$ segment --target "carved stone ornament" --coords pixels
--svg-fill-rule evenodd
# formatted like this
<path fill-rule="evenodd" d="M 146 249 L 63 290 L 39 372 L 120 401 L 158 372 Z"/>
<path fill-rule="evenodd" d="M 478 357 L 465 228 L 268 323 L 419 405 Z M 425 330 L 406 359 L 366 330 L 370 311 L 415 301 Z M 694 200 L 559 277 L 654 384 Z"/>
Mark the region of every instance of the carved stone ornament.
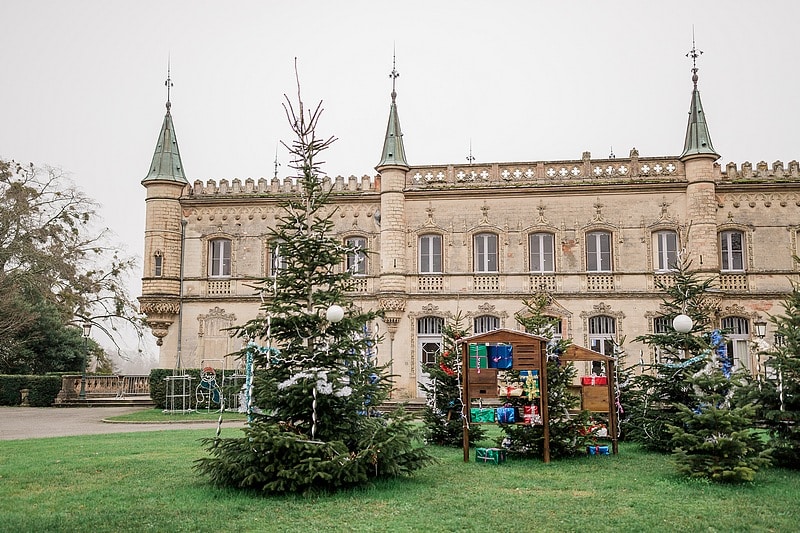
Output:
<path fill-rule="evenodd" d="M 406 301 L 405 298 L 392 297 L 390 298 L 380 298 L 379 303 L 380 309 L 389 312 L 393 311 L 397 311 L 401 312 L 405 310 Z"/>

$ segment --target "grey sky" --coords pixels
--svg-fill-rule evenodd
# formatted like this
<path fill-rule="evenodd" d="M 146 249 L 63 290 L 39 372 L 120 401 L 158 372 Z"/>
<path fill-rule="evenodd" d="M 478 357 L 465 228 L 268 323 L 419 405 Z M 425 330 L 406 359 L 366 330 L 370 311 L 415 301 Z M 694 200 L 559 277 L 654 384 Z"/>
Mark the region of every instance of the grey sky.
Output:
<path fill-rule="evenodd" d="M 166 68 L 171 56 L 173 120 L 188 180 L 272 177 L 277 142 L 289 136 L 282 108 L 283 93 L 295 94 L 293 60 L 297 56 L 305 103 L 325 102 L 319 133 L 340 138 L 325 157 L 330 175 L 374 175 L 385 130 L 391 91 L 392 48 L 396 46 L 398 107 L 410 165 L 464 163 L 471 143 L 476 162 L 578 159 L 587 149 L 595 158 L 607 157 L 611 149 L 622 158 L 635 146 L 643 157 L 681 153 L 691 90 L 691 61 L 684 56 L 692 46 L 692 25 L 699 50 L 699 86 L 713 142 L 721 164 L 800 159 L 798 90 L 800 51 L 795 29 L 800 1 L 562 1 L 258 1 L 216 2 L 186 1 L 70 1 L 4 0 L 0 6 L 0 59 L 5 75 L 0 90 L 0 157 L 58 166 L 70 172 L 78 185 L 102 204 L 101 214 L 129 253 L 142 255 L 145 191 L 140 182 L 147 172 L 164 112 Z M 286 158 L 281 149 L 279 175 L 286 175 Z M 139 280 L 133 279 L 131 291 L 138 296 Z"/>

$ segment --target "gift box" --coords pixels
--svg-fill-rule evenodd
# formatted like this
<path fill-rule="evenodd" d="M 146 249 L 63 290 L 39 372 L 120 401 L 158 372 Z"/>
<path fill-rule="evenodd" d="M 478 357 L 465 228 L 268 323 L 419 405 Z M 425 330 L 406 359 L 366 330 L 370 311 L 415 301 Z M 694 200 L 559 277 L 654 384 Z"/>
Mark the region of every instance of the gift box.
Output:
<path fill-rule="evenodd" d="M 512 345 L 493 345 L 488 346 L 487 355 L 489 368 L 508 369 L 512 368 Z"/>
<path fill-rule="evenodd" d="M 487 347 L 486 345 L 481 345 L 471 344 L 469 347 L 469 368 L 476 369 L 484 369 L 489 368 L 488 364 Z"/>
<path fill-rule="evenodd" d="M 585 376 L 581 378 L 581 384 L 587 386 L 604 385 L 608 385 L 607 376 Z"/>
<path fill-rule="evenodd" d="M 538 405 L 524 405 L 523 408 L 523 422 L 526 424 L 541 424 L 541 419 L 539 412 Z"/>
<path fill-rule="evenodd" d="M 506 398 L 515 397 L 519 397 L 523 395 L 523 390 L 521 387 L 513 386 L 504 386 L 498 386 L 498 396 L 505 396 Z"/>
<path fill-rule="evenodd" d="M 498 423 L 516 423 L 516 411 L 514 407 L 508 406 L 503 407 L 496 408 L 496 418 Z"/>
<path fill-rule="evenodd" d="M 590 455 L 609 455 L 609 446 L 605 445 L 601 446 L 596 445 L 592 446 L 587 446 L 587 453 Z"/>
<path fill-rule="evenodd" d="M 494 421 L 494 417 L 495 413 L 494 409 L 490 408 L 470 408 L 470 417 L 472 422 L 479 423 L 486 423 L 484 422 L 493 423 Z"/>
<path fill-rule="evenodd" d="M 506 451 L 500 448 L 476 448 L 476 462 L 491 464 L 500 464 L 506 460 Z"/>

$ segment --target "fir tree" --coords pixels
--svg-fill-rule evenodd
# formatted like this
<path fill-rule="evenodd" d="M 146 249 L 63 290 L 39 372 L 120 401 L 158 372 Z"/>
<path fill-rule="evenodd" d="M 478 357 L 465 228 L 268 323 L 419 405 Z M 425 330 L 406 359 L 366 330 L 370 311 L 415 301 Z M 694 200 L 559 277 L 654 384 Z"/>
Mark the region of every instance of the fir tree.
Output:
<path fill-rule="evenodd" d="M 761 355 L 766 355 L 767 378 L 760 388 L 751 387 L 751 391 L 756 391 L 760 408 L 760 416 L 766 423 L 770 433 L 770 445 L 773 449 L 772 455 L 777 465 L 791 468 L 800 469 L 800 286 L 794 283 L 792 292 L 787 295 L 782 303 L 784 314 L 769 318 L 776 328 L 775 344 Z"/>
<path fill-rule="evenodd" d="M 554 320 L 543 313 L 552 300 L 547 293 L 538 293 L 529 300 L 522 301 L 526 312 L 516 314 L 516 319 L 528 332 L 545 337 L 550 340 L 547 345 L 548 354 L 547 371 L 547 395 L 549 422 L 550 456 L 555 459 L 575 456 L 585 454 L 586 446 L 593 439 L 588 429 L 590 425 L 590 412 L 580 409 L 580 398 L 568 391 L 577 376 L 577 370 L 571 362 L 566 364 L 559 359 L 559 355 L 563 353 L 571 343 L 571 339 L 553 340 Z M 525 457 L 541 457 L 544 450 L 544 437 L 542 425 L 501 424 L 506 437 L 502 440 L 510 454 Z M 509 398 L 510 403 L 520 406 L 527 402 L 525 396 Z M 518 372 L 510 379 L 519 379 Z"/>
<path fill-rule="evenodd" d="M 244 431 L 245 437 L 205 439 L 204 444 L 212 456 L 198 460 L 195 468 L 217 485 L 260 490 L 271 493 L 324 491 L 363 484 L 372 479 L 410 474 L 432 459 L 425 450 L 413 444 L 418 432 L 401 409 L 382 418 L 374 409 L 387 397 L 392 386 L 386 366 L 379 366 L 371 355 L 376 339 L 368 334 L 368 325 L 375 321 L 377 313 L 360 309 L 346 301 L 343 295 L 352 282 L 352 273 L 340 268 L 348 254 L 360 254 L 364 250 L 350 249 L 333 236 L 333 210 L 328 208 L 329 191 L 323 190 L 317 158 L 335 139 L 317 139 L 316 128 L 322 109 L 320 103 L 313 111 L 304 109 L 298 86 L 298 106 L 297 111 L 287 97 L 284 107 L 296 140 L 287 147 L 292 157 L 291 167 L 298 172 L 298 193 L 287 201 L 271 235 L 277 271 L 273 278 L 263 279 L 257 288 L 264 299 L 260 315 L 235 330 L 240 338 L 267 340 L 276 350 L 261 350 L 253 356 L 256 366 L 263 368 L 254 381 L 254 402 L 263 414 L 257 415 Z M 325 312 L 335 305 L 345 308 L 344 318 L 340 322 L 327 321 Z"/>
<path fill-rule="evenodd" d="M 741 386 L 741 375 L 727 376 L 715 360 L 709 359 L 705 368 L 686 381 L 694 387 L 696 404 L 690 406 L 678 404 L 677 424 L 669 426 L 676 465 L 679 472 L 694 478 L 704 478 L 717 482 L 735 483 L 752 481 L 758 469 L 770 465 L 769 453 L 753 427 L 756 408 L 752 404 L 736 407 L 731 402 L 735 389 Z"/>
<path fill-rule="evenodd" d="M 460 355 L 456 348 L 456 342 L 467 335 L 468 331 L 463 324 L 464 320 L 460 311 L 455 316 L 447 320 L 442 328 L 443 345 L 438 364 L 425 368 L 425 372 L 430 378 L 429 384 L 419 383 L 425 393 L 427 402 L 423 414 L 426 430 L 426 442 L 444 446 L 462 447 L 463 443 L 462 398 L 459 374 L 461 367 Z M 484 438 L 485 433 L 480 425 L 472 425 L 469 432 L 470 446 Z"/>
<path fill-rule="evenodd" d="M 663 316 L 670 325 L 666 331 L 639 336 L 635 339 L 654 348 L 658 354 L 657 360 L 639 375 L 632 378 L 633 385 L 629 388 L 626 399 L 625 412 L 621 425 L 628 438 L 643 445 L 647 449 L 664 452 L 672 452 L 670 425 L 680 425 L 680 415 L 678 405 L 697 405 L 696 392 L 689 379 L 706 364 L 706 357 L 711 350 L 707 335 L 701 335 L 710 331 L 713 307 L 708 298 L 709 291 L 713 286 L 713 278 L 701 279 L 697 273 L 691 270 L 689 261 L 683 261 L 678 264 L 669 284 L 657 281 L 657 285 L 665 294 L 662 300 Z M 671 325 L 673 319 L 680 314 L 686 314 L 693 320 L 693 328 L 687 333 L 676 332 Z"/>

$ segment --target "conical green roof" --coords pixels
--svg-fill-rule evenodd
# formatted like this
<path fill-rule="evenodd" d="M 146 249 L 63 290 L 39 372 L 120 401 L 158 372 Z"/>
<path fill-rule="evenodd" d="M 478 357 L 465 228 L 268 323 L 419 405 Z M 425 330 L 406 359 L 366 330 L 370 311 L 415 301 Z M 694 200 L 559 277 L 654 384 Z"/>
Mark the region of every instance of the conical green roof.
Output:
<path fill-rule="evenodd" d="M 386 166 L 399 166 L 409 168 L 406 158 L 396 103 L 396 94 L 393 90 L 389 118 L 383 148 L 381 160 L 375 169 L 379 169 Z"/>
<path fill-rule="evenodd" d="M 167 111 L 164 119 L 148 174 L 142 181 L 142 183 L 153 181 L 172 181 L 186 184 L 188 182 L 185 176 L 171 115 L 170 108 L 170 103 L 168 100 L 167 105 Z"/>
<path fill-rule="evenodd" d="M 711 139 L 702 105 L 699 91 L 697 88 L 697 75 L 695 71 L 693 78 L 694 86 L 689 114 L 689 118 L 686 133 L 684 149 L 680 157 L 681 159 L 702 156 L 711 156 L 715 159 L 721 157 L 714 150 Z"/>

